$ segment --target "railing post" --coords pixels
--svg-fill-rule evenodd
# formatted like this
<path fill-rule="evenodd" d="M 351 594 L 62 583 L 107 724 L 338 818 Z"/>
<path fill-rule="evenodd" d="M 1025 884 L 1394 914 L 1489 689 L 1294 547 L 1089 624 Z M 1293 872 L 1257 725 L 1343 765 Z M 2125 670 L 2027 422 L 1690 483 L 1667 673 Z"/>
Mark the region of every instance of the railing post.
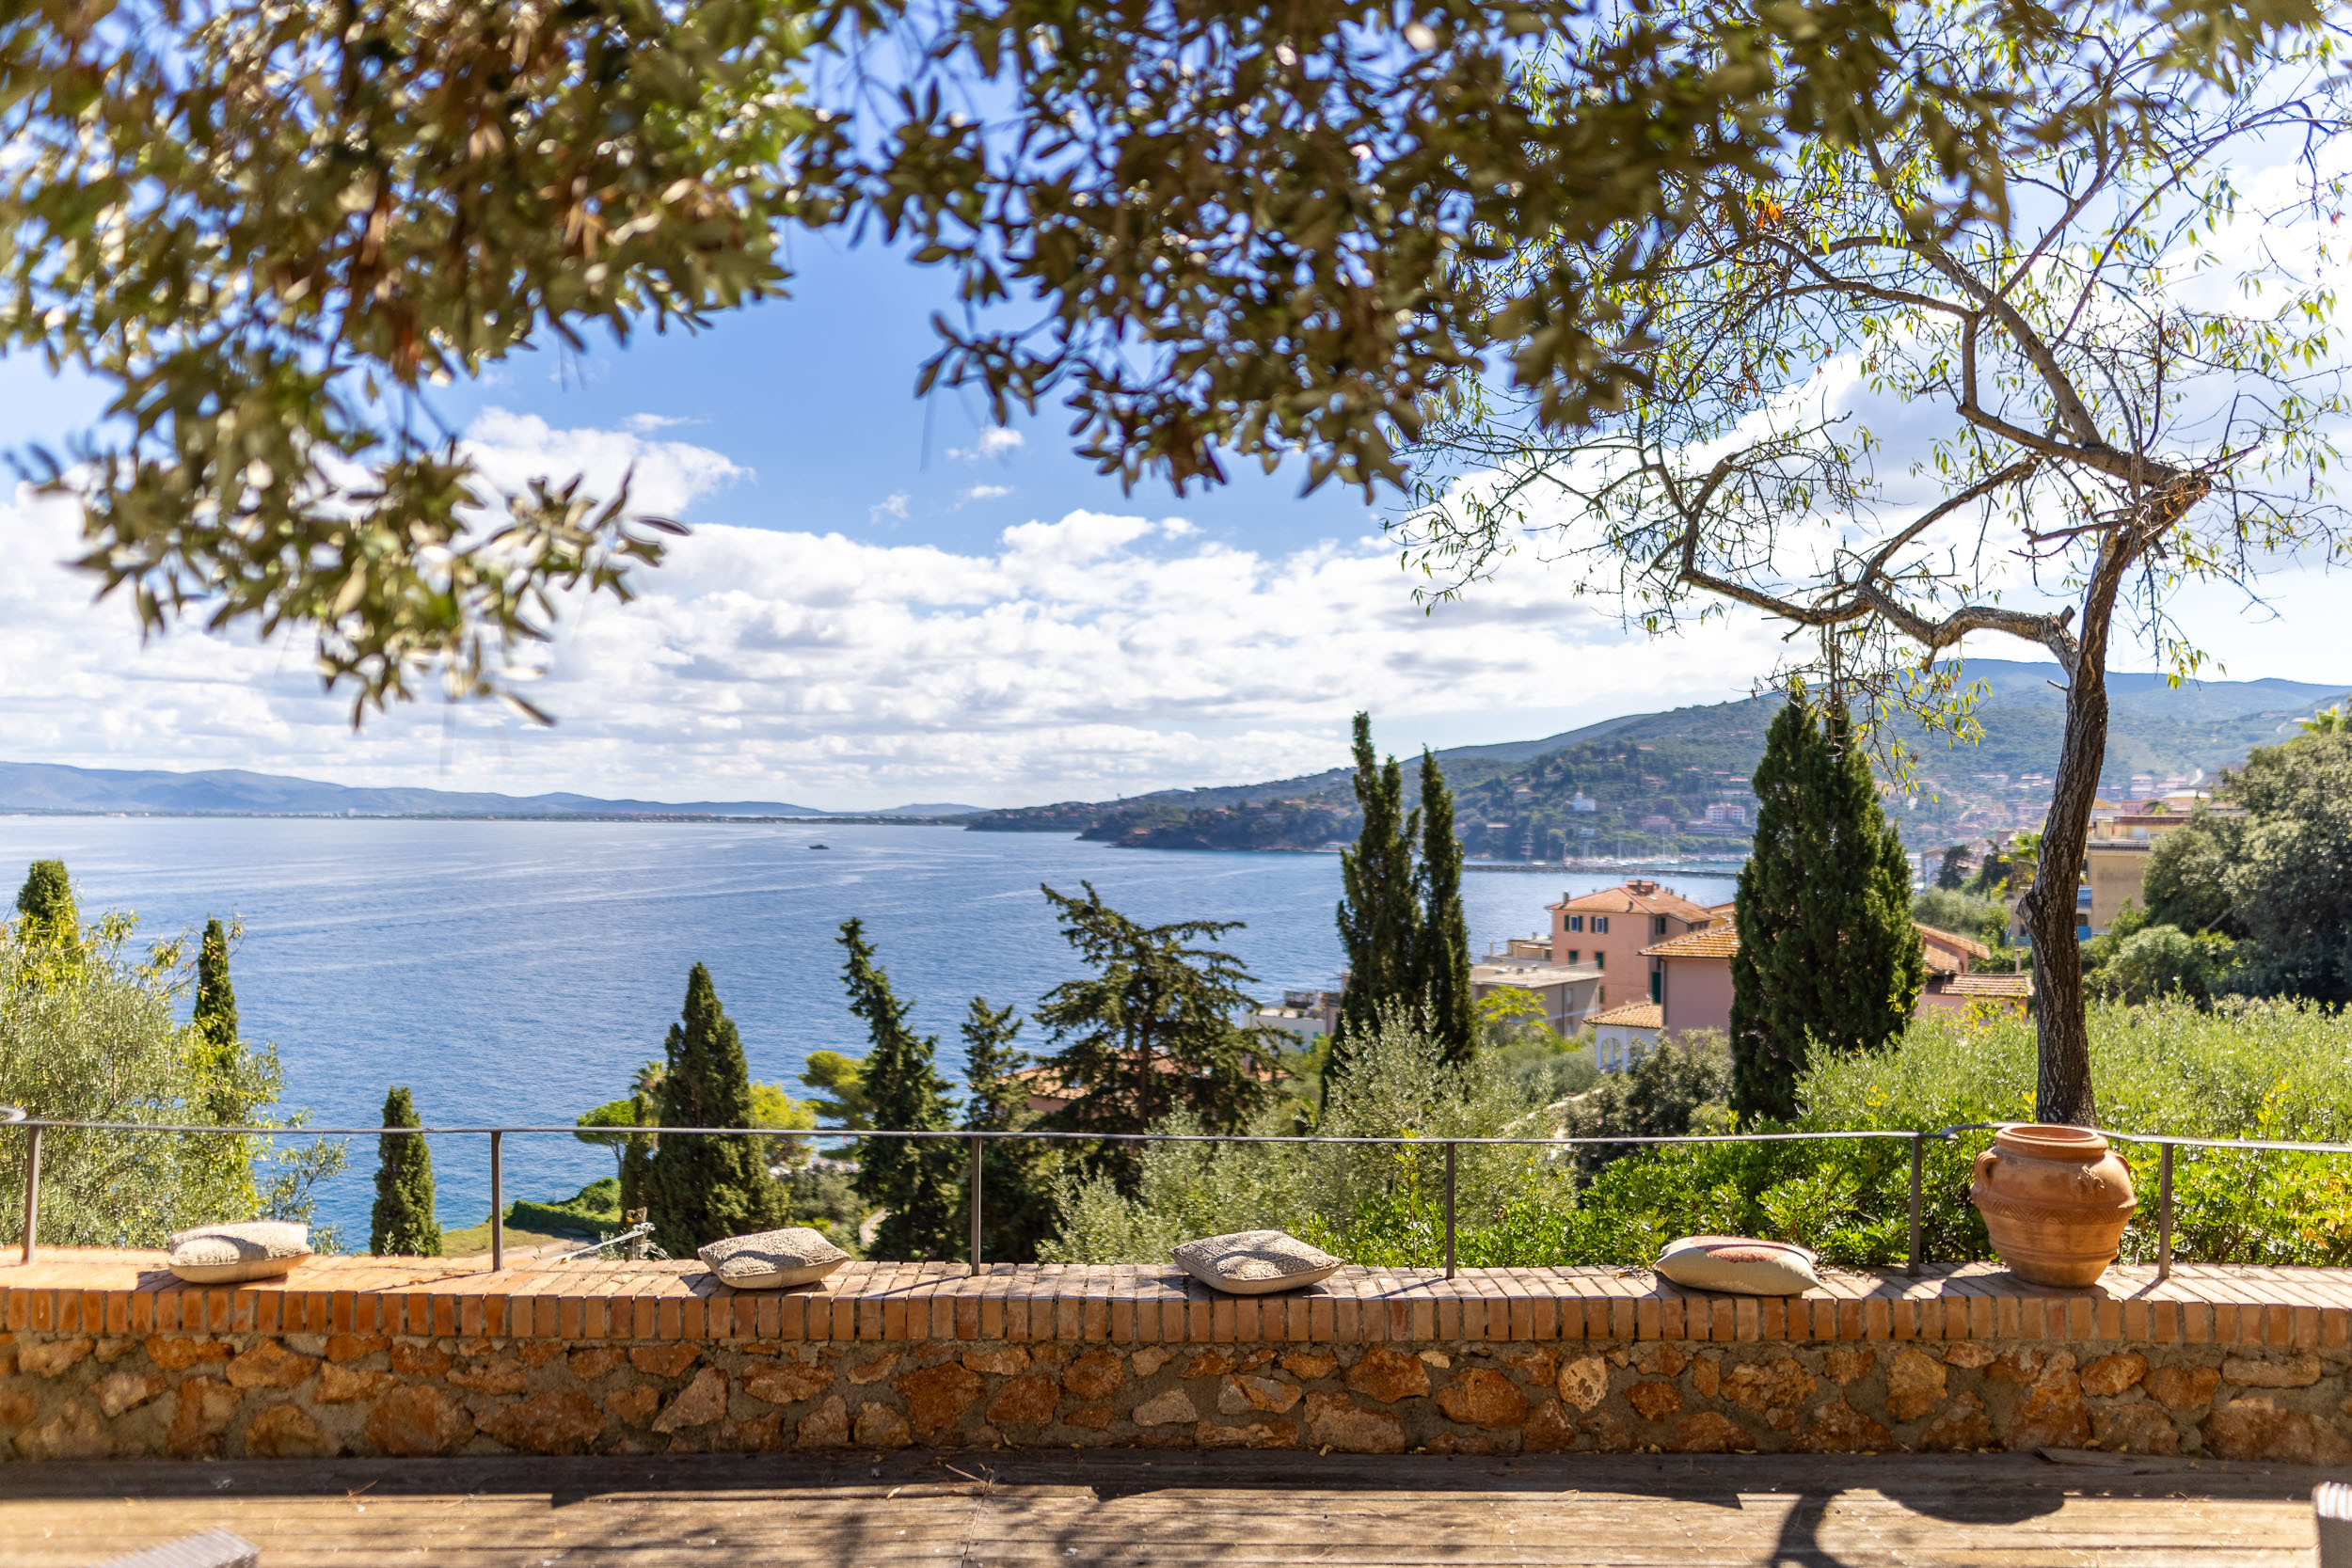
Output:
<path fill-rule="evenodd" d="M 502 1135 L 501 1132 L 491 1132 L 490 1136 L 490 1177 L 491 1196 L 490 1253 L 492 1273 L 503 1270 Z"/>
<path fill-rule="evenodd" d="M 977 1275 L 982 1270 L 983 1201 L 982 1196 L 983 1171 L 982 1164 L 983 1140 L 976 1135 L 969 1139 L 969 1255 L 971 1275 Z"/>
<path fill-rule="evenodd" d="M 2160 1145 L 2159 1197 L 2159 1236 L 2157 1275 L 2159 1279 L 2169 1278 L 2172 1269 L 2174 1144 L 2167 1142 Z"/>
<path fill-rule="evenodd" d="M 1915 1131 L 1912 1138 L 1909 1198 L 1909 1243 L 1908 1275 L 1916 1276 L 1921 1273 L 1923 1264 L 1922 1201 L 1924 1153 L 1927 1133 Z"/>
<path fill-rule="evenodd" d="M 1456 1190 L 1456 1143 L 1449 1139 L 1445 1145 L 1444 1217 L 1445 1247 L 1445 1277 L 1451 1280 L 1455 1276 L 1456 1265 L 1455 1194 Z"/>
<path fill-rule="evenodd" d="M 43 1127 L 36 1123 L 29 1128 L 24 1209 L 24 1229 L 21 1262 L 29 1265 L 36 1261 L 40 1195 L 40 1172 Z"/>

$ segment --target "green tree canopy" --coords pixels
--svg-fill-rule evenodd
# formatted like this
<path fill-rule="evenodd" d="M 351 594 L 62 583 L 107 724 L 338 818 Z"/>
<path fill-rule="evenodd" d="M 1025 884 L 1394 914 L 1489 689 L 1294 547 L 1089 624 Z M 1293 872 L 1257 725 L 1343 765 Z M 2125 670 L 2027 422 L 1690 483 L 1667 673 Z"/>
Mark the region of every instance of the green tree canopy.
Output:
<path fill-rule="evenodd" d="M 2191 825 L 2158 835 L 2150 848 L 2141 891 L 2150 921 L 2192 933 L 2216 932 L 2232 937 L 2244 935 L 2244 927 L 2233 916 L 2227 873 L 2242 852 L 2243 824 L 2238 819 L 2208 814 L 2193 816 Z"/>
<path fill-rule="evenodd" d="M 864 1065 L 860 1059 L 829 1050 L 818 1050 L 809 1054 L 800 1082 L 821 1092 L 813 1102 L 818 1114 L 835 1126 L 852 1129 L 870 1128 L 872 1109 L 863 1083 Z"/>
<path fill-rule="evenodd" d="M 644 1195 L 658 1244 L 673 1257 L 685 1257 L 709 1242 L 776 1227 L 785 1221 L 784 1196 L 767 1169 L 764 1139 L 726 1136 L 667 1136 L 660 1138 L 645 1167 Z M 755 1125 L 747 1061 L 736 1024 L 724 1012 L 707 967 L 697 962 L 691 970 L 680 1021 L 669 1028 L 658 1102 L 658 1126 L 746 1128 Z"/>
<path fill-rule="evenodd" d="M 1912 919 L 1907 859 L 1881 807 L 1870 768 L 1839 704 L 1817 711 L 1799 692 L 1775 713 L 1754 783 L 1758 804 L 1754 850 L 1740 875 L 1736 903 L 1737 948 L 1732 958 L 1731 1107 L 1744 1119 L 1792 1119 L 1798 1111 L 1797 1089 L 1817 1053 L 1877 1050 L 1901 1034 L 1925 980 L 1921 941 Z"/>
<path fill-rule="evenodd" d="M 424 1136 L 400 1133 L 389 1130 L 421 1126 L 409 1088 L 397 1085 L 387 1091 L 382 1124 L 388 1131 L 380 1137 L 370 1248 L 374 1255 L 437 1257 L 443 1252 L 443 1234 L 437 1221 L 435 1180 L 430 1148 Z"/>
<path fill-rule="evenodd" d="M 857 919 L 843 922 L 838 940 L 847 956 L 843 974 L 851 1011 L 866 1025 L 871 1045 L 858 1074 L 874 1130 L 938 1132 L 952 1126 L 946 1086 L 935 1067 L 936 1038 L 916 1033 L 910 1021 L 912 1004 L 898 998 Z M 856 1191 L 885 1212 L 874 1233 L 873 1255 L 885 1259 L 916 1260 L 956 1258 L 966 1250 L 963 1212 L 958 1200 L 961 1172 L 959 1148 L 946 1140 L 861 1139 Z"/>
<path fill-rule="evenodd" d="M 2224 882 L 2233 917 L 2250 940 L 2245 984 L 2259 992 L 2304 998 L 2337 1006 L 2352 1004 L 2352 730 L 2339 728 L 2302 735 L 2281 746 L 2257 749 L 2226 784 L 2231 796 L 2248 814 Z"/>
<path fill-rule="evenodd" d="M 1146 927 L 1107 907 L 1089 882 L 1082 898 L 1043 887 L 1070 943 L 1090 973 L 1049 990 L 1033 1011 L 1057 1047 L 1046 1060 L 1045 1085 L 1067 1101 L 1046 1119 L 1057 1130 L 1093 1133 L 1140 1133 L 1170 1116 L 1184 1114 L 1205 1132 L 1243 1127 L 1270 1096 L 1264 1075 L 1280 1058 L 1272 1031 L 1240 1026 L 1234 1020 L 1252 1001 L 1244 988 L 1254 979 L 1232 955 L 1211 944 L 1240 923 L 1195 920 Z M 1140 1168 L 1133 1146 L 1110 1144 L 1095 1158 L 1128 1192 Z"/>
<path fill-rule="evenodd" d="M 223 1052 L 179 1017 L 196 980 L 186 934 L 135 950 L 135 919 L 107 911 L 69 930 L 20 921 L 0 926 L 0 1102 L 20 1106 L 35 1117 L 61 1119 L 297 1127 L 305 1117 L 278 1104 L 282 1077 L 274 1048 L 252 1040 Z M 258 1217 L 310 1221 L 313 1183 L 343 1166 L 342 1144 L 210 1134 L 122 1134 L 54 1128 L 43 1138 L 40 1241 L 58 1245 L 156 1247 L 173 1228 Z M 25 1138 L 0 1138 L 0 1190 L 23 1192 Z M 58 942 L 69 938 L 79 958 L 59 963 Z M 18 1225 L 18 1212 L 0 1205 L 0 1227 Z M 314 1237 L 324 1249 L 336 1244 L 330 1229 Z M 231 1119 L 217 1115 L 223 1105 L 240 1108 Z"/>
<path fill-rule="evenodd" d="M 2158 71 L 2116 100 L 2048 90 L 2047 56 L 2101 58 L 2066 7 L 2005 0 L 1973 47 L 1924 50 L 1873 0 L 1820 0 L 1788 8 L 1422 0 L 1398 10 L 1323 0 L 1279 9 L 995 0 L 829 8 L 780 0 L 548 7 L 498 0 L 447 11 L 371 0 L 332 8 L 120 0 L 95 9 L 40 3 L 0 16 L 11 163 L 0 185 L 0 345 L 92 377 L 110 393 L 103 422 L 34 472 L 86 498 L 89 567 L 153 626 L 183 617 L 316 631 L 321 671 L 363 707 L 407 695 L 435 670 L 453 691 L 506 690 L 507 663 L 573 591 L 628 596 L 630 572 L 661 553 L 623 496 L 593 498 L 558 474 L 502 494 L 448 436 L 435 389 L 528 350 L 704 322 L 785 292 L 793 236 L 863 225 L 950 272 L 960 300 L 921 386 L 975 388 L 997 417 L 1060 398 L 1084 454 L 1120 478 L 1216 483 L 1229 457 L 1271 464 L 1303 449 L 1311 482 L 1392 483 L 1433 403 L 1496 365 L 1553 429 L 1604 416 L 1650 382 L 1650 313 L 1623 293 L 1721 221 L 1714 184 L 1747 190 L 1784 172 L 1797 138 L 1870 149 L 1924 129 L 1925 214 L 2005 216 L 2018 143 L 2072 155 L 2204 80 L 2232 81 L 2276 29 L 2318 22 L 2307 0 L 2249 10 L 2210 0 L 2139 18 Z M 904 73 L 880 87 L 866 60 L 879 34 L 895 39 Z M 1554 245 L 1532 261 L 1505 254 L 1529 235 Z M 464 526 L 478 500 L 499 524 Z"/>

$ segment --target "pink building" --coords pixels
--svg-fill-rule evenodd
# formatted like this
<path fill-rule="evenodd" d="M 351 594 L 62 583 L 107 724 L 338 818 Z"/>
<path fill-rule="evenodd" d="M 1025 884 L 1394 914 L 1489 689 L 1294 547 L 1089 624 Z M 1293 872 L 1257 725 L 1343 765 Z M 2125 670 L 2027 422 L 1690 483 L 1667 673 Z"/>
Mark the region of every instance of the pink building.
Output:
<path fill-rule="evenodd" d="M 1596 965 L 1601 972 L 1601 986 L 1591 1006 L 1599 1008 L 1637 1002 L 1660 1002 L 1659 965 L 1645 956 L 1645 948 L 1708 927 L 1728 913 L 1701 906 L 1649 879 L 1632 879 L 1613 888 L 1564 899 L 1552 906 L 1551 963 L 1567 967 Z"/>
<path fill-rule="evenodd" d="M 1643 957 L 1660 970 L 1659 993 L 1663 1031 L 1667 1036 L 1709 1029 L 1728 1033 L 1733 993 L 1731 960 L 1739 946 L 1729 907 L 1724 907 L 1714 924 L 1643 949 Z M 2029 975 L 1971 974 L 1973 963 L 1989 956 L 1986 946 L 1952 933 L 1919 925 L 1928 977 L 1915 1007 L 1920 1017 L 1931 1012 L 1961 1014 L 1986 1004 L 2024 1009 L 2030 998 Z"/>

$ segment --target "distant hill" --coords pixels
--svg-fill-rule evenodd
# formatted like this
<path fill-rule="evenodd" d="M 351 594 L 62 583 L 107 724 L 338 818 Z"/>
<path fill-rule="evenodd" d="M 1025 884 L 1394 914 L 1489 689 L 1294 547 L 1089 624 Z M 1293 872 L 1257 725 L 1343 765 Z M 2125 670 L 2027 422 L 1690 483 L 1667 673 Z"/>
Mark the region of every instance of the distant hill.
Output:
<path fill-rule="evenodd" d="M 92 769 L 48 764 L 0 763 L 0 811 L 65 814 L 529 817 L 827 817 L 858 816 L 956 817 L 973 815 L 978 808 L 955 805 L 912 805 L 873 813 L 839 813 L 773 801 L 681 802 L 603 799 L 564 792 L 518 797 L 497 793 L 347 786 L 291 777 L 232 769 L 196 771 Z"/>
<path fill-rule="evenodd" d="M 1460 835 L 1469 854 L 1504 860 L 1555 860 L 1565 853 L 1735 851 L 1721 823 L 1699 834 L 1690 829 L 1711 806 L 1746 805 L 1766 727 L 1780 699 L 1769 697 L 1622 717 L 1540 739 L 1450 749 L 1437 753 L 1455 796 Z M 2038 824 L 2045 812 L 2064 718 L 2056 665 L 1972 659 L 1964 673 L 1986 688 L 1976 713 L 1984 737 L 1973 746 L 1906 727 L 1898 734 L 1917 754 L 1910 796 L 1890 802 L 1915 848 Z M 1347 768 L 1250 785 L 1160 792 L 1110 802 L 1072 802 L 980 814 L 966 824 L 976 831 L 1055 831 L 1138 847 L 1306 849 L 1353 838 L 1359 827 Z M 2169 684 L 2160 675 L 2110 675 L 2111 730 L 2102 792 L 2120 797 L 2204 778 L 2241 762 L 2250 749 L 2294 733 L 2296 719 L 2348 696 L 2343 688 L 2278 680 Z M 1655 832 L 1660 817 L 1676 825 L 1672 834 Z M 1407 768 L 1408 794 L 1418 796 L 1413 768 Z"/>

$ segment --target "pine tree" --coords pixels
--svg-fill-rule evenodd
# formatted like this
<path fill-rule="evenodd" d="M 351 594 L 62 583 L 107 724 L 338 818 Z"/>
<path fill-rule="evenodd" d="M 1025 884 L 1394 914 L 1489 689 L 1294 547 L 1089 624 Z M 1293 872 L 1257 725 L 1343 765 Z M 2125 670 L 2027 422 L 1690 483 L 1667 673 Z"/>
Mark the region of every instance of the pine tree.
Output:
<path fill-rule="evenodd" d="M 983 1257 L 987 1262 L 1034 1262 L 1039 1243 L 1054 1229 L 1057 1214 L 1051 1185 L 1058 1164 L 1053 1144 L 1043 1141 L 988 1139 L 982 1144 Z M 973 997 L 961 1032 L 964 1046 L 967 1092 L 963 1127 L 974 1132 L 1007 1132 L 1030 1128 L 1039 1118 L 1029 1108 L 1030 1084 L 1020 1075 L 1031 1058 L 1014 1046 L 1021 1027 L 1014 1007 L 992 1008 L 983 997 Z"/>
<path fill-rule="evenodd" d="M 1431 1036 L 1449 1063 L 1466 1064 L 1475 1053 L 1475 1022 L 1467 923 L 1460 893 L 1462 852 L 1455 832 L 1453 799 L 1434 755 L 1425 746 L 1422 765 L 1422 857 L 1420 875 L 1422 895 L 1413 990 L 1420 995 Z"/>
<path fill-rule="evenodd" d="M 914 1032 L 908 1018 L 913 1006 L 898 999 L 864 935 L 862 921 L 845 920 L 838 940 L 848 955 L 843 974 L 853 1013 L 866 1022 L 871 1043 L 859 1078 L 875 1130 L 944 1132 L 952 1126 L 945 1084 L 935 1068 L 936 1039 Z M 876 1230 L 872 1253 L 879 1258 L 905 1260 L 945 1259 L 962 1256 L 967 1251 L 959 1196 L 962 1185 L 959 1147 L 944 1139 L 862 1139 L 855 1190 L 885 1212 Z"/>
<path fill-rule="evenodd" d="M 379 1164 L 375 1182 L 377 1194 L 372 1214 L 371 1251 L 376 1255 L 437 1257 L 443 1253 L 443 1237 L 437 1218 L 435 1182 L 429 1146 L 424 1136 L 388 1132 L 379 1138 Z M 381 1124 L 387 1129 L 420 1127 L 409 1088 L 396 1085 L 388 1091 Z"/>
<path fill-rule="evenodd" d="M 1339 1019 L 1325 1072 L 1326 1085 L 1343 1075 L 1352 1041 L 1377 1032 L 1382 1013 L 1401 1006 L 1417 1009 L 1425 1004 L 1416 983 L 1421 921 L 1413 863 L 1413 840 L 1419 830 L 1419 816 L 1405 814 L 1401 767 L 1392 756 L 1383 765 L 1374 752 L 1368 713 L 1359 712 L 1354 719 L 1355 791 L 1363 821 L 1355 848 L 1342 852 L 1343 895 L 1336 915 L 1348 968 Z"/>
<path fill-rule="evenodd" d="M 1065 937 L 1094 974 L 1055 988 L 1034 1011 L 1059 1046 L 1047 1067 L 1067 1103 L 1045 1119 L 1056 1130 L 1093 1133 L 1140 1133 L 1180 1111 L 1204 1131 L 1236 1131 L 1263 1106 L 1269 1092 L 1257 1069 L 1277 1054 L 1271 1031 L 1238 1026 L 1233 1018 L 1251 1002 L 1244 987 L 1255 979 L 1232 955 L 1204 943 L 1240 927 L 1240 922 L 1186 921 L 1145 927 L 1105 906 L 1089 882 L 1083 899 L 1042 889 L 1058 912 Z M 1094 1158 L 1132 1196 L 1142 1169 L 1134 1145 L 1105 1145 Z"/>
<path fill-rule="evenodd" d="M 660 1141 L 657 1133 L 633 1132 L 627 1137 L 620 1151 L 618 1175 L 620 1204 L 626 1226 L 637 1223 L 627 1218 L 634 1213 L 649 1213 L 649 1180 L 653 1157 Z M 657 1097 L 642 1087 L 632 1093 L 628 1101 L 633 1114 L 633 1125 L 640 1127 L 660 1125 L 660 1109 Z"/>
<path fill-rule="evenodd" d="M 1754 850 L 1740 878 L 1735 912 L 1740 943 L 1732 961 L 1733 1108 L 1744 1121 L 1791 1118 L 1798 1113 L 1797 1087 L 1816 1050 L 1838 1053 L 1879 1049 L 1899 1034 L 1909 1021 L 1924 978 L 1923 950 L 1910 912 L 1908 861 L 1896 832 L 1886 821 L 1864 751 L 1839 705 L 1818 717 L 1799 693 L 1774 717 L 1754 784 L 1759 803 Z"/>
<path fill-rule="evenodd" d="M 46 941 L 69 958 L 78 958 L 80 951 L 80 927 L 77 909 L 67 869 L 62 860 L 52 859 L 31 862 L 16 900 L 16 908 L 24 918 L 23 932 L 27 939 Z"/>
<path fill-rule="evenodd" d="M 711 1241 L 774 1228 L 785 1220 L 784 1196 L 765 1166 L 762 1139 L 726 1136 L 661 1136 L 645 1166 L 644 1195 L 656 1243 L 672 1257 L 686 1257 Z M 658 1093 L 660 1126 L 745 1128 L 754 1125 L 748 1065 L 735 1022 L 725 1015 L 707 968 L 698 962 L 691 971 L 680 1022 L 671 1025 L 665 1042 L 665 1061 Z"/>

